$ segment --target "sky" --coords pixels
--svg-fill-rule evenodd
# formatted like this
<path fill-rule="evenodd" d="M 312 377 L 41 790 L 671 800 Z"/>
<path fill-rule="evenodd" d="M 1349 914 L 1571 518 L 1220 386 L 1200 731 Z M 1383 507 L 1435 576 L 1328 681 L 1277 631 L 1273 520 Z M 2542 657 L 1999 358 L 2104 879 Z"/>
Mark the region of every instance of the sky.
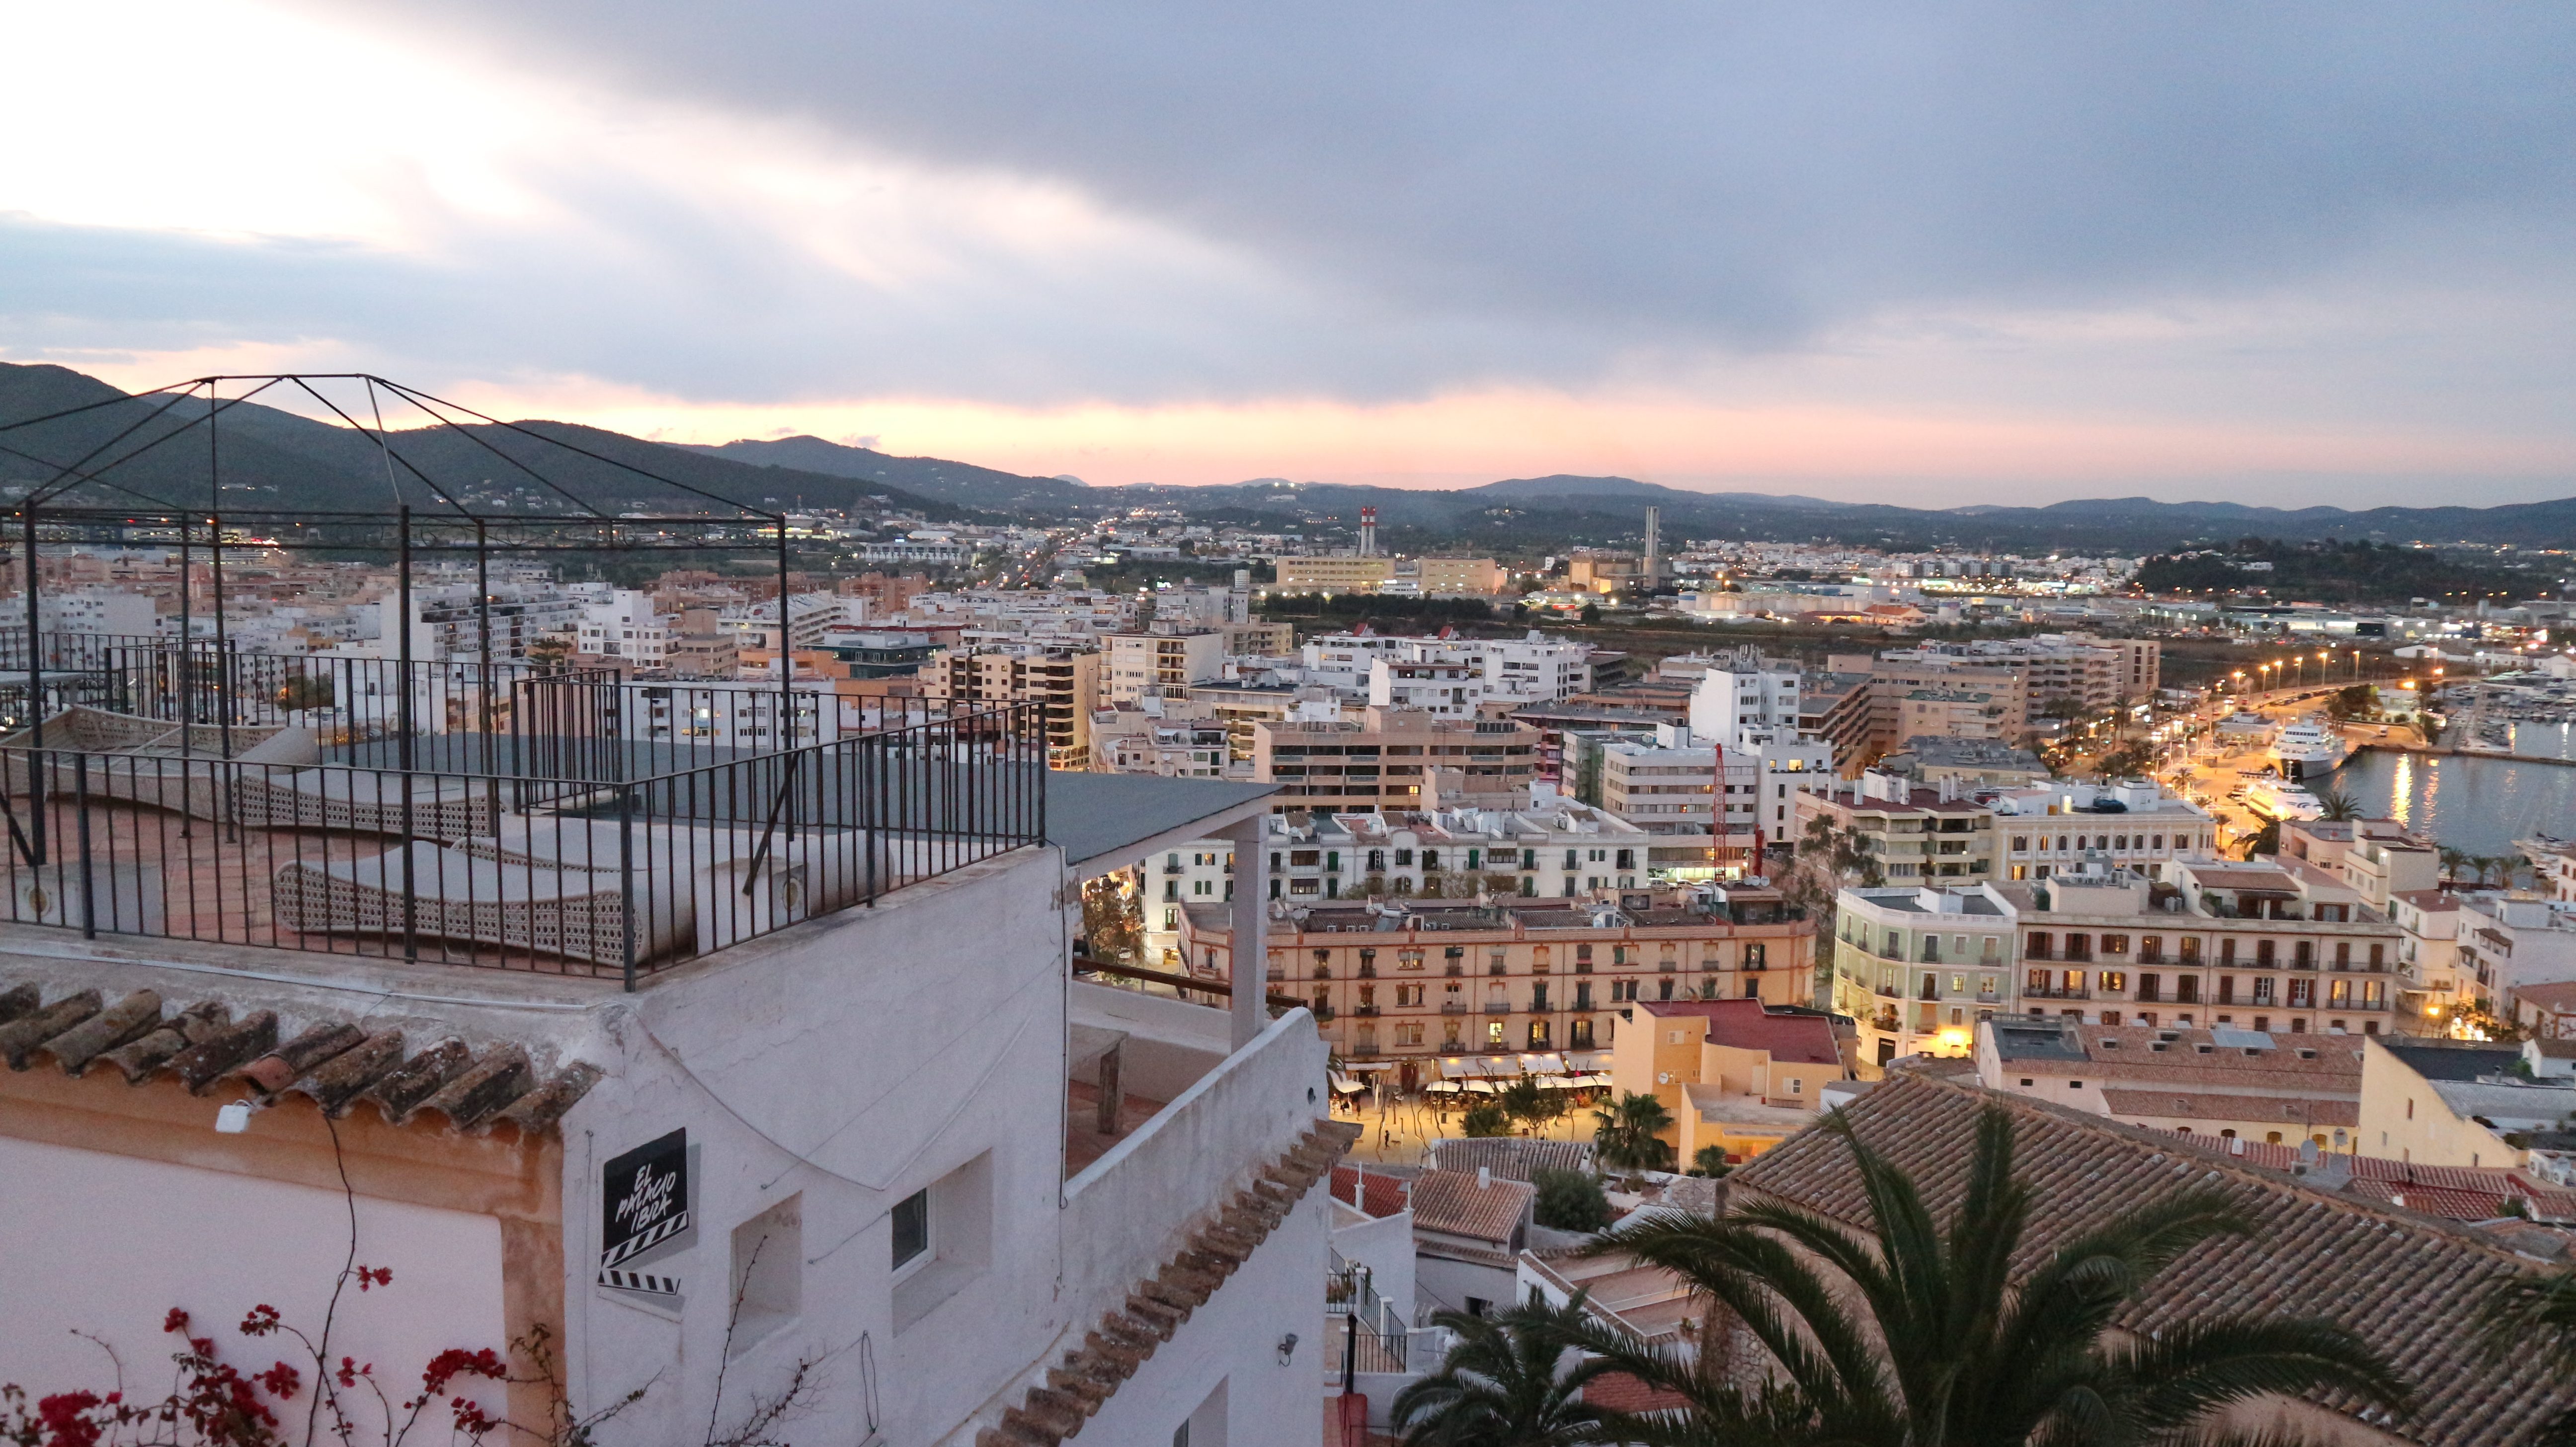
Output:
<path fill-rule="evenodd" d="M 2529 501 L 2576 491 L 2576 9 L 2543 5 L 1874 3 L 1320 3 L 1264 9 L 1164 3 L 583 0 L 131 0 L 113 7 L 0 0 L 18 142 L 0 150 L 0 360 L 60 362 L 136 390 L 215 371 L 371 370 L 505 416 L 553 416 L 689 443 L 801 434 L 1102 484 L 1298 479 L 1441 487 L 1567 472 L 1935 507 L 2120 495 L 2352 506 Z"/>

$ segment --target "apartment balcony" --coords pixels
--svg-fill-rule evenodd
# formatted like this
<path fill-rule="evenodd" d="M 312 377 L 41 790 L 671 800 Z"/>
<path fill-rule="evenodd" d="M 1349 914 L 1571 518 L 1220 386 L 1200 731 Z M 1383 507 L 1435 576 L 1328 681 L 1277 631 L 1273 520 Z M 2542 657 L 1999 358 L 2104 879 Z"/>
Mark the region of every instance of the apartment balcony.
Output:
<path fill-rule="evenodd" d="M 2024 999 L 2087 1000 L 2093 998 L 2093 991 L 2088 987 L 2079 986 L 2075 987 L 2054 986 L 2037 988 L 2024 988 L 2020 993 Z M 1991 996 L 1980 996 L 1980 999 L 1991 1000 Z M 2105 998 L 2118 998 L 2114 995 Z"/>
<path fill-rule="evenodd" d="M 1489 1015 L 1507 1015 L 1512 1013 L 1512 1006 L 1506 1001 L 1487 1001 L 1483 1007 L 1483 1013 Z"/>
<path fill-rule="evenodd" d="M 1464 1015 L 1470 1013 L 1470 1008 L 1465 1002 L 1453 1001 L 1444 1001 L 1440 1007 L 1440 1013 L 1447 1015 Z"/>
<path fill-rule="evenodd" d="M 1373 1004 L 1355 1006 L 1351 1012 L 1355 1017 L 1370 1018 L 1378 1017 L 1381 1013 L 1381 1008 Z"/>

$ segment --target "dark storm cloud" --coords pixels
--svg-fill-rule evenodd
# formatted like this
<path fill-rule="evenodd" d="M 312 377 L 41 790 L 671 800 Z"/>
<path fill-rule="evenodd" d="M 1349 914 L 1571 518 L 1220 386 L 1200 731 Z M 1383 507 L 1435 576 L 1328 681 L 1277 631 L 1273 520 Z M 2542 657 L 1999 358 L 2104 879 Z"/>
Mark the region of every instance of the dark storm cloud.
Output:
<path fill-rule="evenodd" d="M 2566 228 L 2576 152 L 2576 12 L 2560 6 L 2286 4 L 2050 5 L 1041 4 L 975 0 L 908 6 L 667 0 L 443 0 L 439 7 L 377 6 L 452 36 L 471 27 L 646 91 L 813 118 L 854 139 L 932 161 L 1048 177 L 1251 253 L 1362 304 L 1433 316 L 1467 311 L 1583 330 L 1609 345 L 1775 346 L 1886 308 L 1992 303 L 2075 307 L 2271 286 L 2384 245 L 2392 233 Z"/>

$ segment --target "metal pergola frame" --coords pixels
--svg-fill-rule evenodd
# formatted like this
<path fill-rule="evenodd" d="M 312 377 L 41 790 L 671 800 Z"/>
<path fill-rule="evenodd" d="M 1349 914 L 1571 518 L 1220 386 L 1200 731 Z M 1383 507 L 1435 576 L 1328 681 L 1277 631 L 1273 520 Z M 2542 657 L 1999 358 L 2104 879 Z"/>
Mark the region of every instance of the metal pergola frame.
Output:
<path fill-rule="evenodd" d="M 46 541 L 131 541 L 134 530 L 177 535 L 183 690 L 194 671 L 183 662 L 194 645 L 190 573 L 201 536 L 211 562 L 216 654 L 227 653 L 223 574 L 227 530 L 264 523 L 281 536 L 231 544 L 263 551 L 390 552 L 397 567 L 400 768 L 413 769 L 411 560 L 423 552 L 475 555 L 480 660 L 487 683 L 492 674 L 490 555 L 616 551 L 767 552 L 775 556 L 778 593 L 778 666 L 781 718 L 793 716 L 787 516 L 759 508 L 370 373 L 211 374 L 0 425 L 0 453 L 53 471 L 0 515 L 15 518 L 24 563 L 29 705 L 35 750 L 43 746 L 40 548 Z M 224 509 L 222 414 L 274 389 L 308 398 L 376 447 L 395 506 L 390 510 Z M 550 514 L 477 511 L 454 478 L 441 479 L 403 448 L 406 437 L 432 431 L 464 437 L 505 470 L 555 494 L 570 510 Z M 560 459 L 580 458 L 701 503 L 701 511 L 644 515 L 604 512 L 531 462 L 495 446 L 477 427 L 524 439 Z M 202 432 L 206 449 L 206 505 L 158 496 L 117 479 L 118 470 Z M 12 439 L 32 428 L 126 404 L 147 407 L 147 412 L 69 461 L 27 450 Z M 382 410 L 388 397 L 429 418 L 428 426 L 403 434 L 387 428 Z M 368 420 L 325 394 L 316 384 L 358 384 Z M 64 501 L 83 490 L 124 494 L 132 506 Z M 418 512 L 402 496 L 407 477 L 438 505 Z M 676 542 L 666 535 L 674 526 L 699 530 L 697 539 Z M 742 533 L 741 539 L 705 537 L 710 528 Z M 228 697 L 218 721 L 229 731 L 233 709 Z M 183 696 L 182 719 L 193 722 L 192 701 Z"/>

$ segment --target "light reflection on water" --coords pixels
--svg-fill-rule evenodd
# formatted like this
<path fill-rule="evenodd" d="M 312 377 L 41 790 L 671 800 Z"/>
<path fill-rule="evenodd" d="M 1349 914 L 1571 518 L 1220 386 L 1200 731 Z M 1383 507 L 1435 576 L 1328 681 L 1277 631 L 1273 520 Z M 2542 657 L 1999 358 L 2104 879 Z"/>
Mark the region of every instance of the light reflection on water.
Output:
<path fill-rule="evenodd" d="M 2433 756 L 2370 750 L 2357 753 L 2334 777 L 2332 787 L 2355 796 L 2369 817 L 2391 817 L 2438 842 L 2476 854 L 2509 853 L 2513 839 L 2543 832 L 2561 837 L 2576 836 L 2576 767 L 2463 756 Z M 2521 751 L 2576 757 L 2549 746 L 2567 740 L 2563 726 L 2525 725 Z"/>

